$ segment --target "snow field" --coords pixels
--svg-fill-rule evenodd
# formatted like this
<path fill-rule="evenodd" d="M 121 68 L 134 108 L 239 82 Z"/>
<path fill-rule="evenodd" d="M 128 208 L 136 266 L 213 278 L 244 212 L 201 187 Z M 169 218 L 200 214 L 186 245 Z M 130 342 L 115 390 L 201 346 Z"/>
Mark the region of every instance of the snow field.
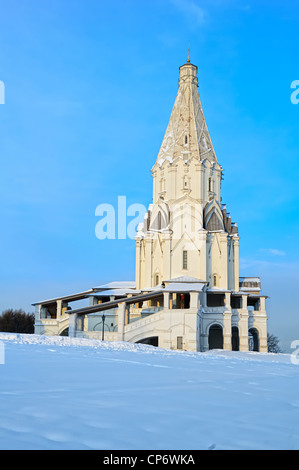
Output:
<path fill-rule="evenodd" d="M 124 343 L 110 343 L 91 340 L 0 333 L 0 341 L 5 350 L 5 363 L 0 366 L 0 449 L 34 449 L 41 450 L 72 449 L 136 450 L 257 449 L 299 449 L 299 366 L 291 363 L 290 355 L 279 354 L 239 353 L 220 351 L 197 353 L 164 350 L 149 346 Z"/>

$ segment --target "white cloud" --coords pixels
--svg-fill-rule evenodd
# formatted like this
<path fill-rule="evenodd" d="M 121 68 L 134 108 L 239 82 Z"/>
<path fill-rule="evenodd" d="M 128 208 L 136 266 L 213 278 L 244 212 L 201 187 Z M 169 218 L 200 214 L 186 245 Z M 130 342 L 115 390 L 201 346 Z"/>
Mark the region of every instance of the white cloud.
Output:
<path fill-rule="evenodd" d="M 201 24 L 205 21 L 206 15 L 206 11 L 195 2 L 196 1 L 190 0 L 170 0 L 170 1 L 177 9 L 178 10 L 187 17 L 187 19 L 191 20 L 193 24 L 197 24 L 197 25 Z"/>
<path fill-rule="evenodd" d="M 267 249 L 260 249 L 260 251 L 266 253 L 276 256 L 285 256 L 286 254 L 287 253 L 281 250 L 270 248 Z"/>

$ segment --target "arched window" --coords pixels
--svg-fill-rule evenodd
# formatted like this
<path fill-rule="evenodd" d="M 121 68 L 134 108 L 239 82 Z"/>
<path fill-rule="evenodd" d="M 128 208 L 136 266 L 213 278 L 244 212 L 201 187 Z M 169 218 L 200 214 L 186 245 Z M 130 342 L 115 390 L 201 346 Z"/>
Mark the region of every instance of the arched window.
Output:
<path fill-rule="evenodd" d="M 155 284 L 156 286 L 159 285 L 159 274 L 156 274 L 155 277 Z"/>
<path fill-rule="evenodd" d="M 213 276 L 213 286 L 216 287 L 217 285 L 217 276 L 215 273 Z"/>
<path fill-rule="evenodd" d="M 213 190 L 213 182 L 211 176 L 209 179 L 209 192 L 212 192 Z"/>

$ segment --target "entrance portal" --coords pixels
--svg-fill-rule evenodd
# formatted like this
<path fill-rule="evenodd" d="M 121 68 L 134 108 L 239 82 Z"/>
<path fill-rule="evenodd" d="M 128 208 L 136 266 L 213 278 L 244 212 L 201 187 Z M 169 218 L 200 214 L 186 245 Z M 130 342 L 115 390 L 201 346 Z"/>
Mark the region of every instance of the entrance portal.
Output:
<path fill-rule="evenodd" d="M 252 351 L 259 352 L 259 336 L 258 332 L 255 328 L 251 328 L 249 331 L 248 335 L 249 347 L 249 351 Z"/>
<path fill-rule="evenodd" d="M 212 325 L 209 330 L 209 348 L 210 350 L 215 349 L 223 349 L 223 331 L 221 326 L 217 325 Z"/>
<path fill-rule="evenodd" d="M 239 351 L 239 332 L 238 327 L 232 327 L 232 351 Z"/>

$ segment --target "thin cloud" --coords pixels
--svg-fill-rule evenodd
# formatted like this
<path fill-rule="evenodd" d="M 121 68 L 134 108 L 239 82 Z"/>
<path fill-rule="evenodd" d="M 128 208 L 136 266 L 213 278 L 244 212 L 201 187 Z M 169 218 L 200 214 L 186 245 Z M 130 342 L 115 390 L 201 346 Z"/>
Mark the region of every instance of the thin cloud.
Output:
<path fill-rule="evenodd" d="M 194 1 L 190 0 L 170 0 L 170 4 L 171 2 L 176 8 L 179 11 L 188 19 L 192 21 L 193 24 L 198 24 L 196 25 L 202 24 L 205 22 L 206 16 L 206 11 L 201 7 Z"/>
<path fill-rule="evenodd" d="M 260 249 L 260 251 L 266 253 L 276 256 L 285 256 L 286 254 L 287 253 L 281 250 L 270 248 L 267 249 Z"/>

